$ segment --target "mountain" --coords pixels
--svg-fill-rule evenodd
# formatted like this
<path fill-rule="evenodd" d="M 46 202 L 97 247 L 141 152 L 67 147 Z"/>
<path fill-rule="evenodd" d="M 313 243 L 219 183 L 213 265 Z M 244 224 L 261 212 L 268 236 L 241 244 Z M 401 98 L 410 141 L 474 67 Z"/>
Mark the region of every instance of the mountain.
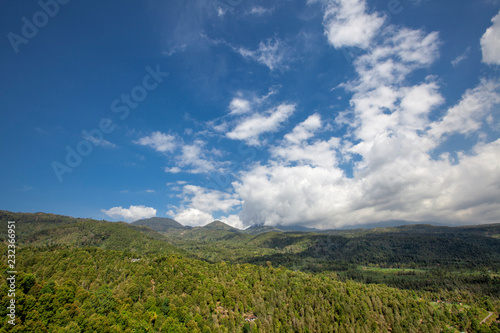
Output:
<path fill-rule="evenodd" d="M 402 220 L 388 220 L 386 221 L 382 221 L 363 224 L 354 225 L 346 226 L 338 228 L 338 230 L 342 230 L 363 229 L 371 229 L 380 228 L 395 227 L 413 225 L 425 225 L 444 226 L 448 226 L 445 224 L 434 222 L 418 222 Z"/>
<path fill-rule="evenodd" d="M 214 230 L 237 231 L 239 231 L 239 230 L 224 223 L 220 221 L 216 220 L 202 227 L 203 229 Z"/>
<path fill-rule="evenodd" d="M 7 221 L 15 221 L 17 244 L 21 246 L 34 246 L 39 247 L 48 246 L 93 247 L 97 247 L 108 250 L 128 251 L 142 254 L 155 252 L 170 253 L 178 253 L 187 254 L 184 250 L 179 249 L 167 242 L 164 236 L 148 228 L 123 222 L 111 222 L 77 218 L 45 213 L 14 213 L 0 210 L 0 228 L 7 230 Z M 6 234 L 0 233 L 0 242 L 6 240 Z"/>
<path fill-rule="evenodd" d="M 7 230 L 7 221 L 16 221 L 16 237 L 17 241 L 22 242 L 30 235 L 34 233 L 43 231 L 44 230 L 75 223 L 87 220 L 83 219 L 60 215 L 37 212 L 39 213 L 18 213 L 0 210 L 0 226 L 3 230 Z M 0 232 L 0 240 L 4 236 L 3 232 Z"/>
<path fill-rule="evenodd" d="M 258 234 L 268 232 L 320 232 L 324 230 L 312 228 L 305 227 L 300 225 L 279 225 L 273 226 L 259 225 L 255 225 L 241 231 L 250 234 Z"/>
<path fill-rule="evenodd" d="M 285 231 L 304 232 L 319 232 L 323 231 L 323 230 L 312 228 L 305 227 L 300 225 L 286 225 L 288 226 L 282 225 L 278 225 L 274 228 Z"/>
<path fill-rule="evenodd" d="M 179 229 L 186 230 L 191 228 L 187 227 L 174 220 L 169 218 L 157 217 L 153 217 L 151 218 L 138 220 L 130 223 L 137 226 L 145 226 L 150 228 L 158 232 L 167 232 L 173 229 Z"/>
<path fill-rule="evenodd" d="M 203 227 L 187 228 L 170 219 L 148 219 L 141 222 L 170 231 L 160 233 L 145 225 L 82 219 L 43 213 L 13 213 L 0 211 L 0 229 L 8 230 L 6 221 L 15 221 L 19 252 L 16 262 L 17 275 L 16 298 L 16 330 L 44 332 L 106 332 L 112 330 L 199 332 L 345 332 L 349 331 L 396 332 L 439 332 L 443 331 L 498 332 L 500 328 L 494 321 L 500 309 L 500 224 L 457 227 L 418 225 L 322 232 L 286 231 L 267 226 L 254 226 L 245 233 L 217 220 Z M 0 249 L 3 254 L 8 252 L 6 233 L 0 233 Z M 6 260 L 0 263 L 0 270 L 4 272 L 9 269 Z M 6 279 L 0 283 L 0 289 L 8 290 Z M 181 250 L 165 241 L 173 241 Z M 8 327 L 5 319 L 2 328 Z"/>

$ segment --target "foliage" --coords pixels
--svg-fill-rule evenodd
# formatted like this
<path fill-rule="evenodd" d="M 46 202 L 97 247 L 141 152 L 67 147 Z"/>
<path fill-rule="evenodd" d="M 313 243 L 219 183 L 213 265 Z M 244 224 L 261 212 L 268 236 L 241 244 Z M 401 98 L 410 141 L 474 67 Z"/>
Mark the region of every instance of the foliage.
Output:
<path fill-rule="evenodd" d="M 335 232 L 286 232 L 244 233 L 216 222 L 204 228 L 169 228 L 168 232 L 160 233 L 146 226 L 81 219 L 40 213 L 32 214 L 13 213 L 0 211 L 1 226 L 14 219 L 19 242 L 16 255 L 16 326 L 7 323 L 6 309 L 9 301 L 6 277 L 7 246 L 0 245 L 2 255 L 0 289 L 0 331 L 19 332 L 325 332 L 452 332 L 457 331 L 500 332 L 495 313 L 483 324 L 482 319 L 500 310 L 500 294 L 498 225 L 457 228 L 423 226 Z M 244 320 L 255 315 L 256 321 Z"/>
<path fill-rule="evenodd" d="M 19 281 L 35 280 L 33 284 L 20 289 L 16 295 L 19 323 L 13 328 L 4 319 L 2 328 L 14 332 L 36 327 L 38 332 L 76 331 L 88 332 L 135 331 L 199 332 L 203 330 L 213 332 L 239 332 L 254 325 L 262 332 L 303 332 L 362 331 L 371 330 L 401 332 L 436 332 L 450 324 L 464 330 L 469 329 L 481 312 L 481 308 L 474 305 L 466 312 L 458 308 L 437 307 L 431 303 L 433 295 L 400 290 L 380 285 L 365 285 L 351 281 L 341 282 L 334 275 L 294 272 L 283 268 L 261 267 L 247 264 L 237 265 L 222 263 L 212 264 L 175 255 L 150 255 L 132 263 L 129 253 L 92 247 L 74 248 L 52 246 L 43 248 L 25 247 L 18 254 Z M 5 296 L 1 299 L 0 318 L 6 318 L 5 311 L 9 298 Z M 249 326 L 244 319 L 254 314 L 258 319 Z M 2 295 L 7 295 L 7 285 L 4 279 L 1 286 Z"/>

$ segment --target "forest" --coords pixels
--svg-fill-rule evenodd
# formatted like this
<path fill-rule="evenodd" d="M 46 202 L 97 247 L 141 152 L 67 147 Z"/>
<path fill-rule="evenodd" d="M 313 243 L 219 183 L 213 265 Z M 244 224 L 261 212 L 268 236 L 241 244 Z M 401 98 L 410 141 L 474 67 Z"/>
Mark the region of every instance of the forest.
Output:
<path fill-rule="evenodd" d="M 0 319 L 2 332 L 465 332 L 500 332 L 498 313 L 500 309 L 500 224 L 467 227 L 411 226 L 338 231 L 289 231 L 264 227 L 242 232 L 218 221 L 200 228 L 187 228 L 169 219 L 154 218 L 129 224 L 76 218 L 42 213 L 16 213 L 0 211 L 2 267 Z M 9 290 L 7 258 L 7 221 L 16 221 L 16 309 L 15 326 L 8 322 Z"/>

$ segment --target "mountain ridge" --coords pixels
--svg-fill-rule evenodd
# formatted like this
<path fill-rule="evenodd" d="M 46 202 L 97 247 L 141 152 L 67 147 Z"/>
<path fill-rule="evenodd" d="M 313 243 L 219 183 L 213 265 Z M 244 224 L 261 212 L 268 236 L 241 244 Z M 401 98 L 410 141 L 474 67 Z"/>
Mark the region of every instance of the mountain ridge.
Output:
<path fill-rule="evenodd" d="M 221 230 L 234 231 L 238 231 L 240 232 L 242 230 L 233 227 L 221 221 L 217 220 L 214 221 L 202 227 L 201 228 L 213 230 Z"/>
<path fill-rule="evenodd" d="M 182 229 L 186 230 L 191 229 L 191 227 L 185 226 L 178 222 L 173 219 L 164 217 L 151 217 L 153 218 L 141 219 L 133 222 L 130 224 L 138 226 L 139 225 L 148 227 L 158 232 L 167 232 L 171 229 Z"/>

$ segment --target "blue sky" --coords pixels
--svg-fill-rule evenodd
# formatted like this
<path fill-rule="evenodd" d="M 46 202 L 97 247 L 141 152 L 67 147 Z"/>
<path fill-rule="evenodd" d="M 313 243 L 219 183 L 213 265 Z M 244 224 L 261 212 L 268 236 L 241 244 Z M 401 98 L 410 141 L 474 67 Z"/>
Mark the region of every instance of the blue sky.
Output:
<path fill-rule="evenodd" d="M 82 2 L 67 0 L 2 2 L 0 26 L 1 123 L 0 138 L 0 209 L 27 212 L 44 212 L 117 221 L 159 216 L 172 217 L 186 225 L 199 226 L 218 219 L 240 228 L 256 224 L 333 228 L 392 219 L 441 222 L 455 225 L 500 222 L 500 1 L 448 1 L 400 0 L 260 1 L 238 0 Z"/>

